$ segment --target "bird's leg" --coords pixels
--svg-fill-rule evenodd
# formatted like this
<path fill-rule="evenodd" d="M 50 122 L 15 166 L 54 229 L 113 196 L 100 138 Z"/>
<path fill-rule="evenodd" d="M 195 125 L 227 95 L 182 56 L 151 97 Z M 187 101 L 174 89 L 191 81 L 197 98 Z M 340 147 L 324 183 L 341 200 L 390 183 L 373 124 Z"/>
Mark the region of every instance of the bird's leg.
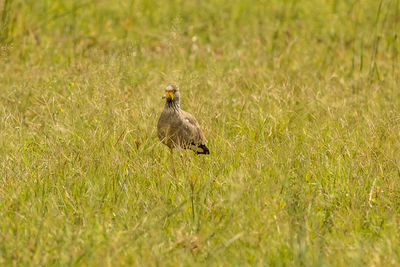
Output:
<path fill-rule="evenodd" d="M 173 148 L 170 148 L 170 154 L 171 164 L 174 176 L 176 177 L 176 172 L 174 163 L 173 154 Z"/>
<path fill-rule="evenodd" d="M 188 162 L 189 162 L 188 154 L 188 150 L 186 150 L 184 151 L 185 157 L 185 161 Z"/>
<path fill-rule="evenodd" d="M 181 150 L 180 157 L 182 162 L 182 166 L 185 166 L 186 169 L 188 166 L 188 159 L 187 150 L 185 149 L 183 150 Z"/>

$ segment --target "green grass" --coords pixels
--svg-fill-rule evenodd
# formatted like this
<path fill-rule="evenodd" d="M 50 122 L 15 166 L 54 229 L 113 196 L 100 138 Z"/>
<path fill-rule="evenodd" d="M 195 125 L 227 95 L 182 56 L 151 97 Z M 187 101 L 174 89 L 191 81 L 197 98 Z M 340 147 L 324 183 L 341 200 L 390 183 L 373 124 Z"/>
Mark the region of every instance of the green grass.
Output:
<path fill-rule="evenodd" d="M 220 0 L 156 1 L 0 0 L 0 265 L 37 265 L 120 266 L 124 265 L 197 266 L 287 265 L 324 266 L 387 266 L 400 264 L 400 71 L 399 62 L 400 40 L 400 0 L 363 1 L 315 0 L 224 1 Z M 182 107 L 197 117 L 207 137 L 211 155 L 205 157 L 191 154 L 187 163 L 181 151 L 175 154 L 177 177 L 172 177 L 168 149 L 159 142 L 156 135 L 156 123 L 164 104 L 160 97 L 168 83 L 178 84 L 181 89 Z"/>

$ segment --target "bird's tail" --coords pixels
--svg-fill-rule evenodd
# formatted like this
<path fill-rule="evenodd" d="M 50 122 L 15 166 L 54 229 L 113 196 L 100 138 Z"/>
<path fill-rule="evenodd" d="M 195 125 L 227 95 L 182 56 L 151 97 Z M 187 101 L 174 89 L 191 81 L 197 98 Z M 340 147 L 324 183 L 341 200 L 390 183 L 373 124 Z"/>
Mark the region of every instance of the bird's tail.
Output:
<path fill-rule="evenodd" d="M 210 154 L 209 150 L 206 145 L 202 144 L 201 144 L 199 145 L 198 146 L 198 150 L 197 148 L 196 154 Z"/>
<path fill-rule="evenodd" d="M 209 150 L 206 145 L 202 144 L 198 144 L 192 143 L 191 144 L 184 147 L 185 149 L 189 149 L 193 150 L 197 154 L 210 154 Z"/>

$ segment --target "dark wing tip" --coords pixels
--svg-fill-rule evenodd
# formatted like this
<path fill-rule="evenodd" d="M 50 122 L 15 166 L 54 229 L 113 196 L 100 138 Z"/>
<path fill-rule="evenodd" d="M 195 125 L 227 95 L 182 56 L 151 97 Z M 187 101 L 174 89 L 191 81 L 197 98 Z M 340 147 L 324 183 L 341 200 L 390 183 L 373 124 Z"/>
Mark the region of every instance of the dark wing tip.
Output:
<path fill-rule="evenodd" d="M 195 153 L 200 154 L 210 154 L 210 152 L 206 145 L 202 144 L 197 146 L 202 150 L 200 152 L 199 150 Z"/>

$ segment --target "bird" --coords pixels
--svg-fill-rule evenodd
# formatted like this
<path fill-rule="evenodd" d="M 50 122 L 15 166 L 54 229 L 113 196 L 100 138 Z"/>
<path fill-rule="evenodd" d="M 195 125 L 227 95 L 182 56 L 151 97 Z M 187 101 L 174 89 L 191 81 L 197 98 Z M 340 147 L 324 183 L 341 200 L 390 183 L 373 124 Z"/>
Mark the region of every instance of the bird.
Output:
<path fill-rule="evenodd" d="M 173 149 L 176 148 L 189 149 L 193 151 L 197 154 L 211 154 L 206 144 L 206 139 L 201 129 L 199 124 L 193 115 L 185 111 L 180 108 L 180 94 L 179 87 L 175 85 L 168 85 L 165 89 L 165 95 L 161 98 L 166 99 L 164 109 L 159 118 L 157 125 L 157 134 L 160 141 L 170 148 L 172 166 L 175 174 L 175 170 L 173 160 Z"/>

